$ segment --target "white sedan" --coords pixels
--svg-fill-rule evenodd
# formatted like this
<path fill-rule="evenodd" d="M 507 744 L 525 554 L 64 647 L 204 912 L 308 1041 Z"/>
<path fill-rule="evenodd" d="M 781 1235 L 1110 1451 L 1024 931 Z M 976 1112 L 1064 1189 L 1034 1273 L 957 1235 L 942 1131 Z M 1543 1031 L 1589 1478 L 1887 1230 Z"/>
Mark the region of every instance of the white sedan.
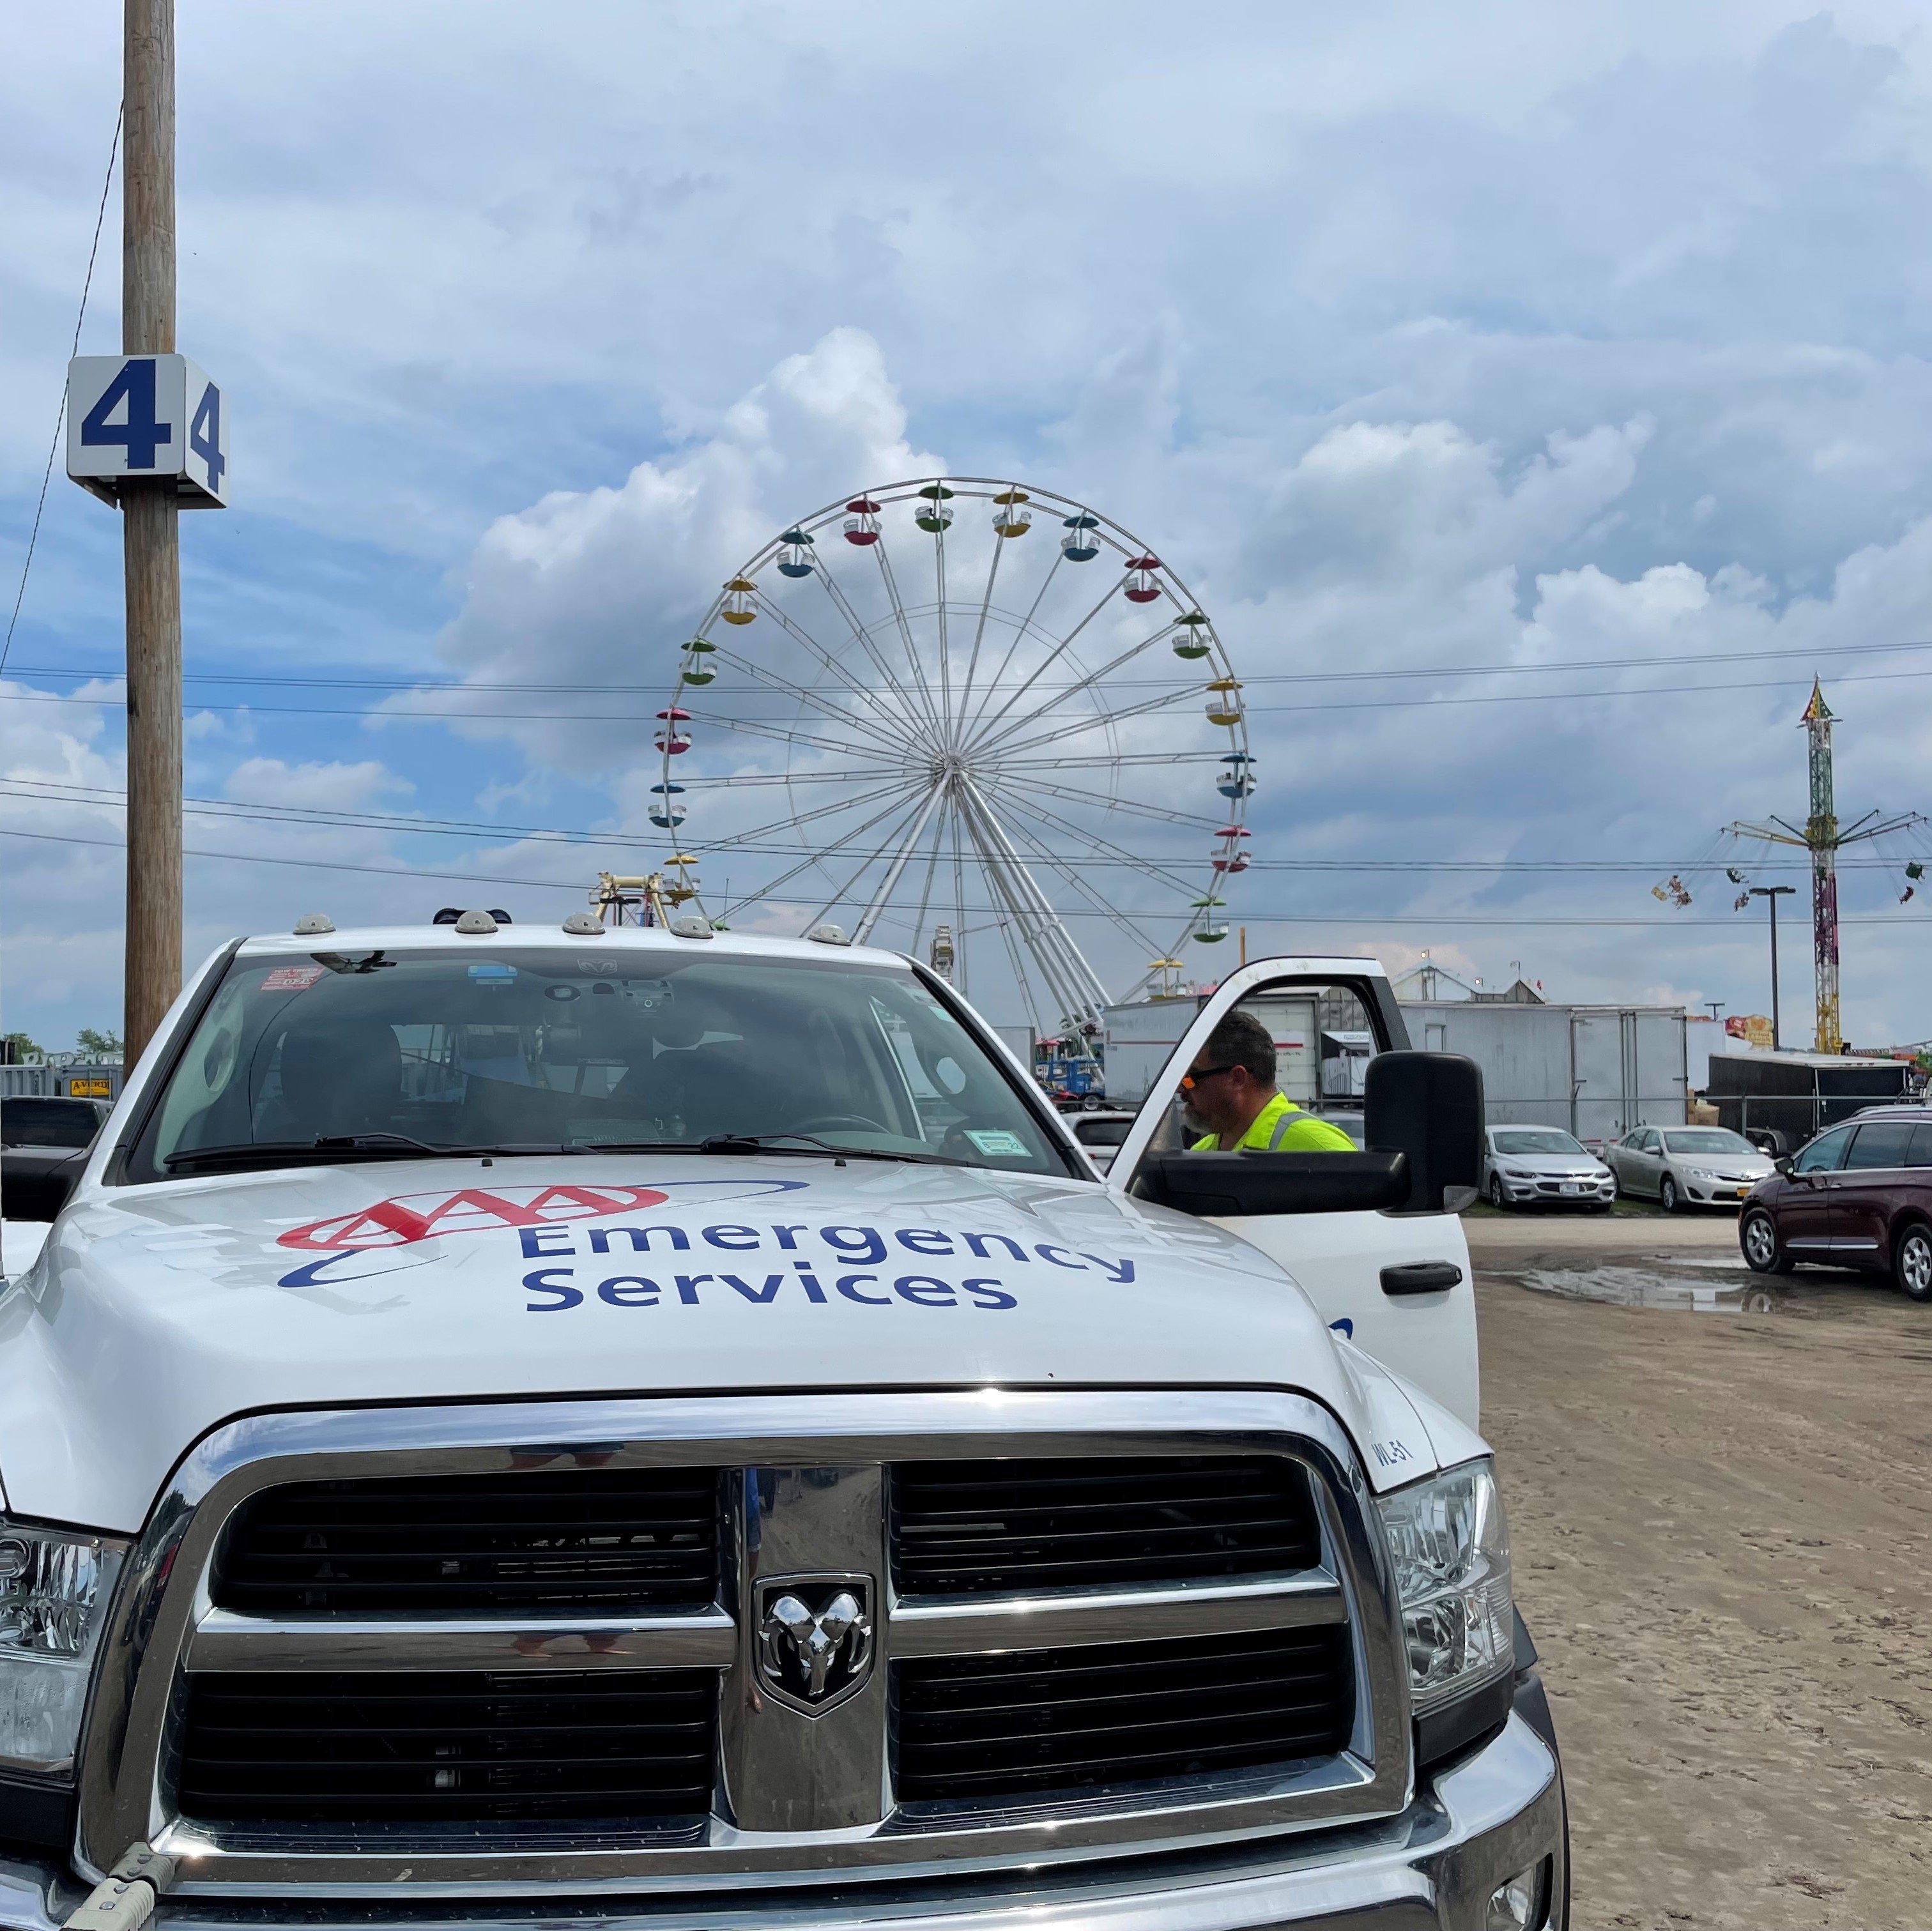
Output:
<path fill-rule="evenodd" d="M 1638 1126 L 1606 1147 L 1606 1156 L 1622 1194 L 1658 1198 L 1666 1213 L 1694 1204 L 1737 1205 L 1756 1182 L 1775 1171 L 1772 1160 L 1739 1134 L 1723 1128 L 1708 1126 Z"/>
<path fill-rule="evenodd" d="M 1616 1183 L 1609 1168 L 1568 1132 L 1549 1126 L 1496 1126 L 1485 1132 L 1482 1186 L 1490 1204 L 1498 1209 L 1534 1204 L 1589 1207 L 1598 1212 L 1609 1211 L 1616 1195 Z"/>

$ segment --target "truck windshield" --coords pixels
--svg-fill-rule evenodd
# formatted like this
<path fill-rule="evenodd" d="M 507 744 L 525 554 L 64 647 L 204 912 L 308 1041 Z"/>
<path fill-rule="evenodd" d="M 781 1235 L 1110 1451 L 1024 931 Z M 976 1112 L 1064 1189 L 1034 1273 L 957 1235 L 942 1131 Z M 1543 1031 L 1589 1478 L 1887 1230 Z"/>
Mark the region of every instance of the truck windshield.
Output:
<path fill-rule="evenodd" d="M 585 946 L 581 952 L 472 948 L 350 956 L 332 952 L 237 958 L 197 1026 L 130 1162 L 129 1178 L 148 1180 L 206 1169 L 217 1156 L 251 1165 L 315 1151 L 315 1142 L 358 1142 L 395 1157 L 442 1150 L 586 1150 L 638 1147 L 693 1150 L 722 1136 L 777 1143 L 799 1135 L 836 1150 L 1062 1176 L 1072 1171 L 996 1063 L 910 971 L 796 958 L 692 958 Z"/>

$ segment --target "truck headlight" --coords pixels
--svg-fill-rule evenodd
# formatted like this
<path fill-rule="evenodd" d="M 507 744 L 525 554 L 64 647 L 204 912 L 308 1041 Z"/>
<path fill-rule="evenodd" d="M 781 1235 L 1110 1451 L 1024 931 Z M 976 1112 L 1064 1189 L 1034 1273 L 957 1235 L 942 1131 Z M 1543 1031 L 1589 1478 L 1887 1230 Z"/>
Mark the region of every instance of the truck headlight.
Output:
<path fill-rule="evenodd" d="M 68 1771 L 74 1760 L 94 1660 L 114 1586 L 128 1545 L 110 1538 L 31 1526 L 0 1518 L 0 1767 L 56 1775 Z"/>
<path fill-rule="evenodd" d="M 1379 1498 L 1400 1600 L 1413 1705 L 1417 1715 L 1426 1714 L 1512 1671 L 1514 1665 L 1513 1611 L 1507 1523 L 1488 1458 L 1469 1462 Z"/>

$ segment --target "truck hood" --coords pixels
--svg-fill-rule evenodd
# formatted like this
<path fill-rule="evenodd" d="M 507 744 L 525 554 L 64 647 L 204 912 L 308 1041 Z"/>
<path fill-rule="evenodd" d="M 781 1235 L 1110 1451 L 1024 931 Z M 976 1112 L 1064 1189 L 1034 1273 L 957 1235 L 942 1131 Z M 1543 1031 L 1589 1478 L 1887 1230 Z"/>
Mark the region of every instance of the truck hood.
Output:
<path fill-rule="evenodd" d="M 1295 1388 L 1329 1405 L 1361 1446 L 1394 1432 L 1408 1435 L 1406 1480 L 1434 1463 L 1426 1431 L 1396 1388 L 1344 1363 L 1314 1308 L 1270 1259 L 1223 1230 L 1084 1184 L 934 1165 L 772 1156 L 635 1156 L 382 1162 L 81 1190 L 62 1216 L 38 1261 L 0 1293 L 0 1480 L 16 1513 L 126 1534 L 139 1529 L 172 1465 L 207 1430 L 242 1411 L 400 1401 L 875 1387 L 1215 1385 Z"/>

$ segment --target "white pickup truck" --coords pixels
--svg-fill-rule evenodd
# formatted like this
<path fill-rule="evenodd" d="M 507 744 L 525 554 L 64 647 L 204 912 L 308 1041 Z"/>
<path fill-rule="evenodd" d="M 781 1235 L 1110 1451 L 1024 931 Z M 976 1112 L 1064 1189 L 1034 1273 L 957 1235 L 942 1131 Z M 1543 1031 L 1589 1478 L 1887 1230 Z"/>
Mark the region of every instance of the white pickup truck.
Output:
<path fill-rule="evenodd" d="M 92 1927 L 514 1927 L 728 1931 L 780 1919 L 814 1931 L 1239 1931 L 1285 1926 L 1544 1929 L 1568 1922 L 1568 1820 L 1548 1706 L 1510 1592 L 1507 1528 L 1479 1424 L 1475 1312 L 1460 1220 L 1479 1160 L 1480 1080 L 1467 1061 L 1411 1052 L 1381 968 L 1363 959 L 1278 959 L 1244 967 L 1199 1012 L 1104 1180 L 995 1034 L 936 976 L 881 950 L 682 930 L 512 927 L 471 913 L 458 926 L 270 934 L 226 945 L 195 976 L 146 1053 L 33 1263 L 0 1296 L 0 1931 Z M 1197 1155 L 1180 1150 L 1171 1092 L 1219 1018 L 1242 1000 L 1307 989 L 1346 1003 L 1374 1036 L 1363 1153 Z"/>

